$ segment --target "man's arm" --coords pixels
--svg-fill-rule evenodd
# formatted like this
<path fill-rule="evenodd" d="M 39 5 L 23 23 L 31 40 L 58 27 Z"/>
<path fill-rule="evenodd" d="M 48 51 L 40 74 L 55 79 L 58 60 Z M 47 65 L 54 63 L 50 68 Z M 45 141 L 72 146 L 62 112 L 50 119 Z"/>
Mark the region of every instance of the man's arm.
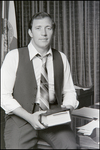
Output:
<path fill-rule="evenodd" d="M 11 115 L 9 114 L 14 114 L 24 119 L 30 123 L 35 129 L 43 129 L 44 127 L 39 121 L 39 117 L 40 113 L 42 113 L 45 111 L 41 112 L 43 111 L 40 112 L 37 112 L 33 114 L 28 113 L 27 111 L 23 109 L 19 103 L 18 103 L 16 99 L 14 99 L 12 95 L 13 91 L 14 84 L 16 79 L 16 73 L 18 65 L 18 51 L 16 50 L 12 50 L 14 51 L 10 51 L 6 56 L 1 68 L 1 106 L 4 110 L 6 114 Z"/>
<path fill-rule="evenodd" d="M 14 110 L 13 111 L 12 113 L 24 119 L 32 125 L 35 130 L 44 129 L 45 129 L 47 125 L 45 125 L 43 126 L 40 122 L 40 115 L 41 113 L 45 113 L 47 111 L 39 111 L 32 114 L 28 112 L 24 109 L 21 107 L 18 108 Z"/>
<path fill-rule="evenodd" d="M 5 57 L 4 61 L 1 67 L 1 106 L 4 110 L 6 114 L 8 114 L 12 111 L 18 107 L 20 107 L 20 104 L 15 100 L 17 99 L 14 99 L 12 95 L 13 91 L 13 89 L 16 77 L 16 73 L 18 65 L 18 50 L 16 49 L 14 50 L 13 50 L 8 53 L 7 54 Z"/>
<path fill-rule="evenodd" d="M 63 55 L 61 55 L 63 59 L 64 69 L 64 75 L 63 90 L 63 94 L 62 92 L 63 96 L 63 101 L 62 105 L 63 105 L 70 109 L 72 113 L 73 109 L 77 108 L 79 103 L 76 98 L 76 93 L 73 82 L 71 74 L 70 67 L 69 63 L 65 55 L 65 54 L 60 53 Z"/>

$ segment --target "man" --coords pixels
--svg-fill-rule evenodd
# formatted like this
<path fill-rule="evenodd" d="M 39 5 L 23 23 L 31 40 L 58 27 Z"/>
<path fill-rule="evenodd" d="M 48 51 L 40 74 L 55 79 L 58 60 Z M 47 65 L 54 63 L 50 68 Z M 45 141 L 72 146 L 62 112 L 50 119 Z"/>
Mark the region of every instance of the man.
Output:
<path fill-rule="evenodd" d="M 9 52 L 6 56 L 1 69 L 2 95 L 1 107 L 5 110 L 6 116 L 6 123 L 4 135 L 6 148 L 9 149 L 30 149 L 35 147 L 39 137 L 46 141 L 51 145 L 53 149 L 59 148 L 60 149 L 76 149 L 76 144 L 74 135 L 69 126 L 70 125 L 61 125 L 53 127 L 49 127 L 49 129 L 47 125 L 40 123 L 40 114 L 45 113 L 48 108 L 49 109 L 54 108 L 58 106 L 65 106 L 71 110 L 75 109 L 78 105 L 78 101 L 76 99 L 76 95 L 71 75 L 68 61 L 66 57 L 63 53 L 51 48 L 51 44 L 55 29 L 55 25 L 50 15 L 44 12 L 38 13 L 33 16 L 29 24 L 29 28 L 28 32 L 31 38 L 31 40 L 28 46 L 23 48 L 13 50 Z M 47 60 L 46 62 L 46 66 L 48 74 L 48 83 L 49 87 L 48 91 L 49 95 L 49 101 L 48 99 L 49 104 L 47 109 L 42 109 L 43 102 L 41 105 L 41 80 L 40 82 L 41 75 L 42 61 L 45 56 Z M 46 99 L 42 97 L 43 100 Z M 47 104 L 47 99 L 46 102 Z"/>

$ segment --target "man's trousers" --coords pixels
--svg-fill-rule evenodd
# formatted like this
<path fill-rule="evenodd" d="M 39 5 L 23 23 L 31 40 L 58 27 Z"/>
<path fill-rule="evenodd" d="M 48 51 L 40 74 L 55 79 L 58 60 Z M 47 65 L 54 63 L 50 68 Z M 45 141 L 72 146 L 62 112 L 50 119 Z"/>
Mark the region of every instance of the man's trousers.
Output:
<path fill-rule="evenodd" d="M 77 149 L 76 144 L 76 140 L 74 135 L 69 125 L 68 124 L 60 125 L 52 127 L 47 128 L 42 130 L 37 130 L 37 132 L 34 132 L 34 128 L 28 123 L 19 128 L 12 118 L 9 118 L 6 122 L 4 136 L 6 149 L 32 149 L 36 145 L 39 138 L 43 139 L 45 141 L 50 144 L 53 149 Z"/>

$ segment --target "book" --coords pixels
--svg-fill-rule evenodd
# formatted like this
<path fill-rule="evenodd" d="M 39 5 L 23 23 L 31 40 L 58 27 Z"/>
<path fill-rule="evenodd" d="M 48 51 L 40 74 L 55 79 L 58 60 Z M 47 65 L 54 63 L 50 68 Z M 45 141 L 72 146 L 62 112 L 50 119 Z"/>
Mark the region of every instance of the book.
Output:
<path fill-rule="evenodd" d="M 51 109 L 47 110 L 47 112 L 43 114 L 40 115 L 41 120 L 40 118 L 41 121 L 39 121 L 43 124 L 47 124 L 48 126 L 49 127 L 58 125 L 67 123 L 71 122 L 71 118 L 70 114 L 69 109 L 68 109 L 64 107 L 65 108 L 58 107 L 54 109 Z"/>

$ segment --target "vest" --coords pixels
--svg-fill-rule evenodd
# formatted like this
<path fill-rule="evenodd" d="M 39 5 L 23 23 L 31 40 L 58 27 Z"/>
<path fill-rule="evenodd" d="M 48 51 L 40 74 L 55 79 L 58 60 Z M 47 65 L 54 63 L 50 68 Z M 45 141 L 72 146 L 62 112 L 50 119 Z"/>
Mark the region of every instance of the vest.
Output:
<path fill-rule="evenodd" d="M 37 91 L 37 85 L 34 71 L 34 67 L 32 63 L 29 58 L 29 52 L 27 47 L 23 47 L 25 48 L 20 48 L 18 49 L 19 55 L 19 62 L 17 71 L 16 75 L 16 79 L 13 92 L 13 96 L 21 105 L 24 109 L 30 113 L 32 113 L 34 106 L 34 102 L 36 97 Z M 63 64 L 62 59 L 60 54 L 57 50 L 53 49 L 52 48 L 53 56 L 54 74 L 54 83 L 55 93 L 57 101 L 57 104 L 59 107 L 62 103 L 62 97 L 63 79 Z M 19 127 L 23 126 L 26 122 L 27 123 L 25 120 L 15 115 L 13 115 L 11 116 L 16 123 Z"/>

